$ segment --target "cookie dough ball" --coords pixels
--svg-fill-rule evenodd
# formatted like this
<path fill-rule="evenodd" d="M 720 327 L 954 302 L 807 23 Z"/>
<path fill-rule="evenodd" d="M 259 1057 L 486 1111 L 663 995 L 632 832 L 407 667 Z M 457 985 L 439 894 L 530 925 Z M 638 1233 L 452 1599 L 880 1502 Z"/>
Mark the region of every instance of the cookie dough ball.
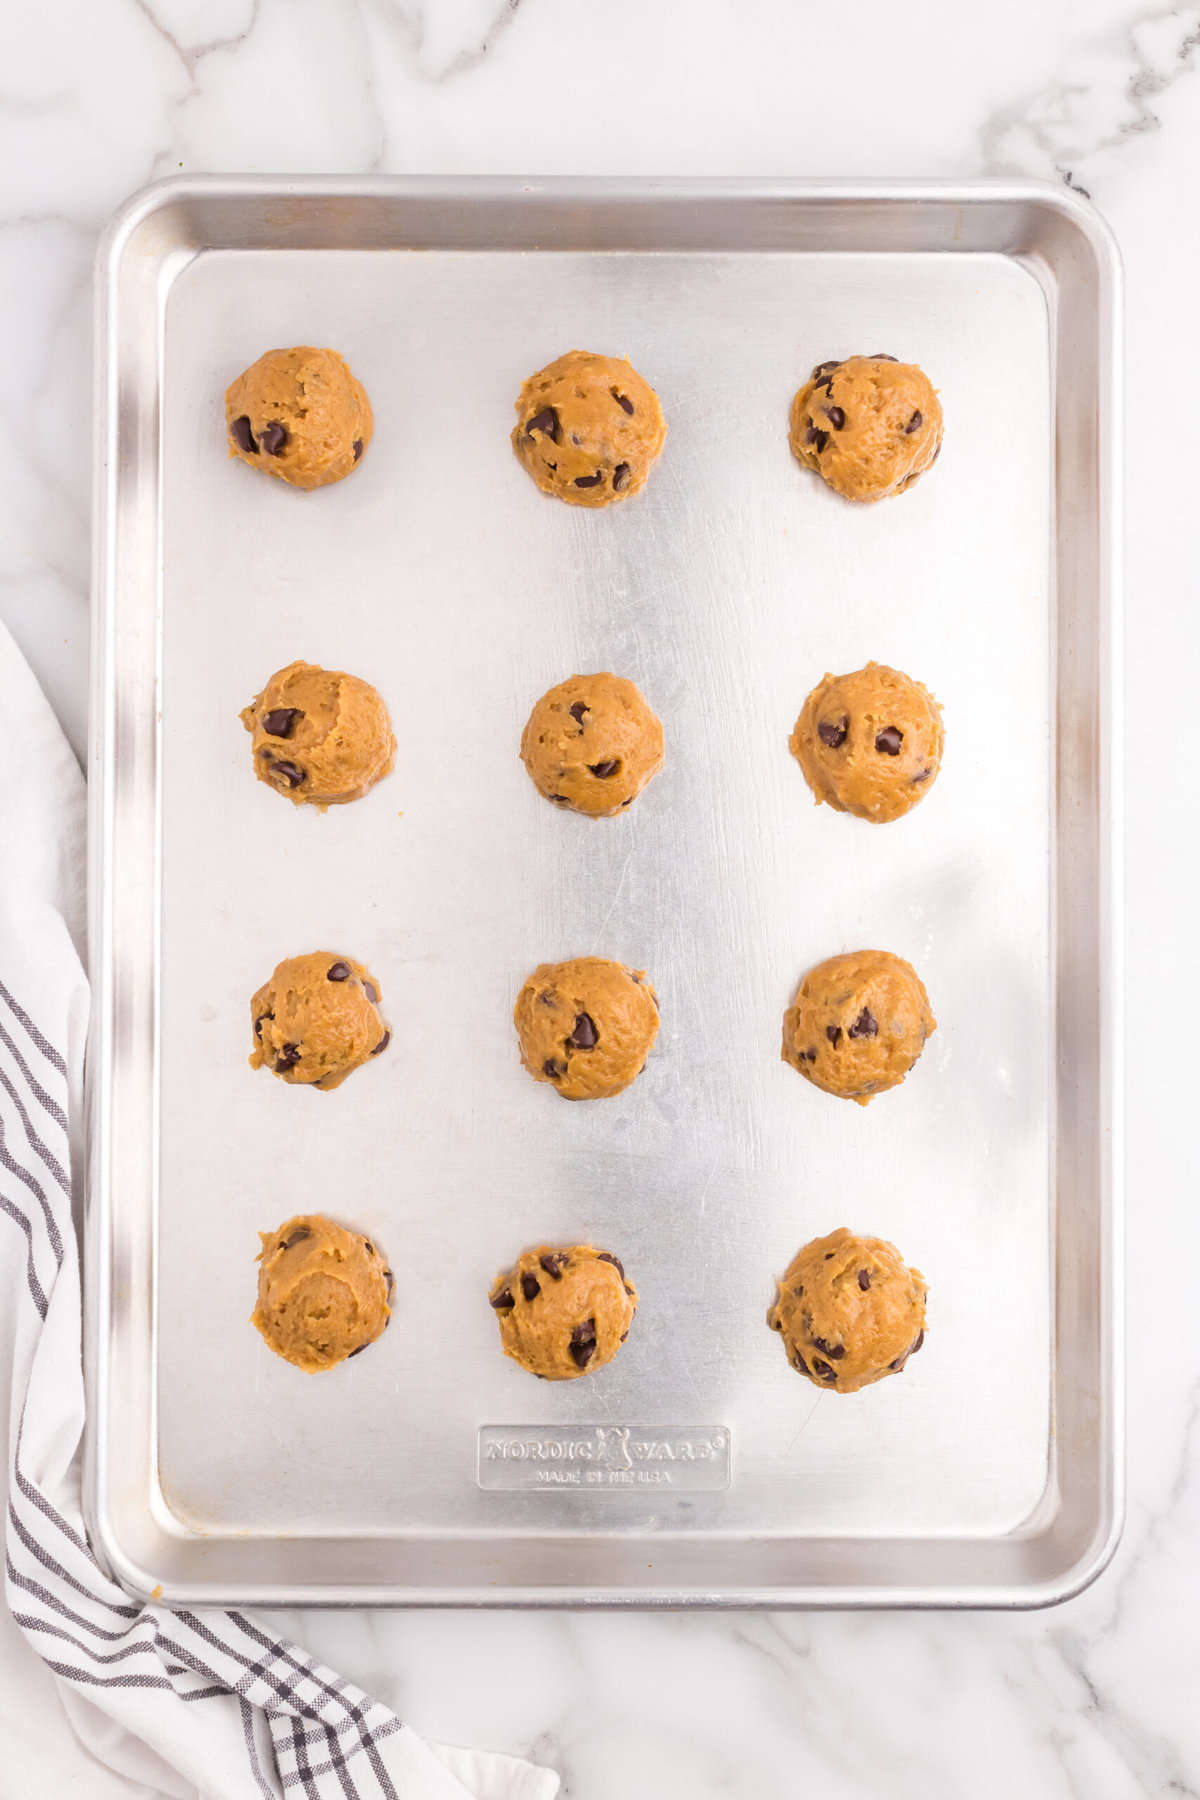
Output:
<path fill-rule="evenodd" d="M 372 440 L 373 414 L 365 391 L 341 356 L 331 349 L 301 346 L 268 351 L 228 386 L 225 402 L 229 454 L 300 489 L 310 490 L 339 481 L 354 470 Z"/>
<path fill-rule="evenodd" d="M 310 1085 L 326 1090 L 336 1087 L 359 1066 L 386 1050 L 391 1036 L 378 1008 L 380 987 L 364 965 L 335 952 L 321 951 L 281 961 L 268 982 L 254 994 L 251 1006 L 253 1039 L 250 1067 L 268 1066 L 284 1082 Z"/>
<path fill-rule="evenodd" d="M 597 508 L 630 498 L 642 488 L 664 444 L 666 427 L 657 395 L 628 361 L 575 350 L 564 355 L 525 381 L 516 404 L 518 423 L 511 436 L 516 456 L 542 491 L 577 506 Z"/>
<path fill-rule="evenodd" d="M 569 1380 L 591 1373 L 613 1360 L 629 1331 L 637 1307 L 637 1294 L 617 1257 L 588 1245 L 556 1248 L 544 1245 L 523 1254 L 512 1268 L 496 1278 L 489 1300 L 497 1315 L 504 1352 L 531 1373 L 547 1380 Z"/>
<path fill-rule="evenodd" d="M 792 401 L 789 441 L 795 457 L 848 499 L 871 502 L 905 490 L 933 465 L 941 448 L 943 413 L 933 385 L 918 365 L 899 363 L 894 357 L 878 354 L 820 363 Z"/>
<path fill-rule="evenodd" d="M 926 1287 L 920 1271 L 907 1266 L 893 1244 L 879 1238 L 860 1236 L 842 1228 L 807 1244 L 798 1252 L 778 1286 L 777 1297 L 767 1316 L 771 1328 L 780 1332 L 790 1365 L 819 1387 L 849 1394 L 903 1369 L 909 1356 L 920 1349 L 924 1340 Z"/>
<path fill-rule="evenodd" d="M 258 1301 L 251 1320 L 273 1352 L 307 1372 L 321 1372 L 364 1350 L 379 1337 L 389 1322 L 393 1277 L 375 1243 L 321 1215 L 294 1216 L 273 1232 L 260 1234 Z"/>
<path fill-rule="evenodd" d="M 392 769 L 395 741 L 387 710 L 375 687 L 357 677 L 298 661 L 277 672 L 240 715 L 245 729 L 253 734 L 252 759 L 257 777 L 296 803 L 323 807 L 358 800 Z"/>
<path fill-rule="evenodd" d="M 941 707 L 923 684 L 890 667 L 871 662 L 858 671 L 838 677 L 828 674 L 808 696 L 788 742 L 817 801 L 875 823 L 894 820 L 915 807 L 931 788 L 940 768 L 944 737 Z"/>
<path fill-rule="evenodd" d="M 659 1018 L 655 992 L 642 971 L 633 971 L 620 963 L 597 957 L 587 957 L 538 966 L 523 984 L 513 1012 L 523 1064 L 536 1081 L 552 1083 L 560 1095 L 571 1101 L 615 1096 L 630 1085 L 643 1068 L 658 1032 Z"/>
<path fill-rule="evenodd" d="M 663 728 L 634 682 L 606 672 L 588 676 L 574 675 L 551 689 L 535 704 L 521 740 L 521 757 L 539 793 L 561 807 L 593 817 L 609 817 L 628 807 L 663 765 Z"/>
<path fill-rule="evenodd" d="M 782 1057 L 812 1083 L 830 1094 L 866 1105 L 875 1094 L 899 1085 L 913 1066 L 936 1025 L 923 984 L 909 962 L 885 951 L 867 950 L 832 957 L 805 975 L 784 1018 Z"/>

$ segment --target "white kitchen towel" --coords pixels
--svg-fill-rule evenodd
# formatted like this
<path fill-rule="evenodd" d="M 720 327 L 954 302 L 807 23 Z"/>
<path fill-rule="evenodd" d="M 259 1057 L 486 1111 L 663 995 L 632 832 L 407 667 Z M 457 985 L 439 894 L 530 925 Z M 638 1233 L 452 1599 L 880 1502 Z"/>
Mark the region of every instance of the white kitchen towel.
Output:
<path fill-rule="evenodd" d="M 357 1800 L 554 1800 L 559 1777 L 521 1760 L 429 1745 L 385 1707 L 246 1614 L 136 1604 L 101 1571 L 88 1546 L 80 1506 L 80 1448 L 84 1421 L 79 1270 L 72 1175 L 80 1170 L 81 1080 L 89 998 L 82 957 L 85 908 L 85 793 L 80 771 L 45 699 L 8 634 L 0 627 L 0 720 L 19 761 L 0 786 L 0 1324 L 0 1429 L 7 1428 L 6 1600 L 16 1627 L 54 1676 L 62 1706 L 87 1750 L 127 1780 L 131 1794 L 228 1800 L 290 1795 Z M 17 1793 L 92 1793 L 72 1780 L 36 1778 L 37 1738 L 61 1731 L 51 1687 L 45 1683 L 45 1718 L 19 1720 L 28 1773 Z M 26 1709 L 38 1690 L 14 1659 L 30 1657 L 9 1624 L 0 1636 L 0 1674 L 8 1703 L 19 1694 Z"/>

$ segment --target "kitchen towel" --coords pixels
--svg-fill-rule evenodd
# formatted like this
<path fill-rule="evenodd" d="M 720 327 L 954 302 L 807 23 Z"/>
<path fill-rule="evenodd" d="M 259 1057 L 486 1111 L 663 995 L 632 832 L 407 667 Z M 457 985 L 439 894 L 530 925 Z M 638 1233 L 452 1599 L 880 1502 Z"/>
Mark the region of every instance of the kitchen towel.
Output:
<path fill-rule="evenodd" d="M 131 1794 L 228 1800 L 296 1795 L 308 1800 L 470 1800 L 554 1800 L 558 1776 L 515 1758 L 451 1749 L 424 1741 L 391 1711 L 246 1613 L 138 1605 L 107 1577 L 89 1550 L 80 1505 L 80 1454 L 84 1420 L 77 1209 L 72 1207 L 82 1165 L 82 1072 L 89 1002 L 84 970 L 86 809 L 83 778 L 50 708 L 10 637 L 0 625 L 0 719 L 20 761 L 0 786 L 0 1239 L 0 1428 L 7 1430 L 6 1598 L 11 1617 L 0 1634 L 0 1677 L 8 1703 L 21 1696 L 23 1792 L 91 1792 L 51 1770 L 56 1722 L 25 1667 L 34 1651 L 54 1677 L 59 1701 L 84 1747 L 126 1781 Z M 39 1780 L 38 1739 L 48 1742 Z"/>

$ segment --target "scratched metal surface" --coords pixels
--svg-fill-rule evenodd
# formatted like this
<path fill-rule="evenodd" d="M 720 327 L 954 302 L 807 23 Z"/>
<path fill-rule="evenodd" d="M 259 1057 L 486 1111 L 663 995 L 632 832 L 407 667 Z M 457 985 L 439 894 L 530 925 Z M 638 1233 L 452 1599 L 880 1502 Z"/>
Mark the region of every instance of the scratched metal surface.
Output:
<path fill-rule="evenodd" d="M 472 1597 L 485 1598 L 518 1543 L 535 1587 L 538 1543 L 572 1544 L 592 1599 L 635 1583 L 587 1562 L 589 1541 L 706 1545 L 704 1587 L 729 1593 L 721 1543 L 871 1545 L 907 1540 L 998 1540 L 1020 1532 L 1052 1490 L 1054 1156 L 1052 894 L 1054 721 L 1051 338 L 1046 292 L 1026 266 L 1003 254 L 302 250 L 244 248 L 198 255 L 168 285 L 162 351 L 160 1092 L 152 1512 L 178 1545 L 257 1540 L 282 1592 L 321 1582 L 321 1543 L 354 1542 L 382 1586 L 419 1587 L 422 1546 L 468 1571 Z M 852 1398 L 824 1397 L 791 1372 L 764 1318 L 775 1280 L 802 1241 L 841 1224 L 893 1239 L 929 1279 L 929 1336 L 904 1374 Z M 660 393 L 670 433 L 645 494 L 607 512 L 574 511 L 538 495 L 508 448 L 515 394 L 526 373 L 573 345 L 627 354 Z M 909 670 L 944 703 L 948 748 L 939 782 L 911 817 L 881 829 L 814 807 L 786 740 L 808 687 L 874 657 Z M 854 509 L 796 467 L 786 448 L 787 402 L 812 362 L 865 348 L 920 361 L 941 391 L 947 434 L 937 471 L 895 502 Z M 800 974 L 823 956 L 869 945 L 898 951 L 924 976 L 940 1026 L 906 1084 L 863 1110 L 820 1094 L 779 1061 L 780 1018 Z M 307 1379 L 269 1354 L 251 1327 L 257 1234 L 298 1210 L 327 1210 L 381 1242 L 397 1275 L 394 1322 L 377 1347 L 330 1375 Z M 363 674 L 382 689 L 398 735 L 395 774 L 361 803 L 318 817 L 254 783 L 238 710 L 275 668 L 298 656 Z M 335 344 L 369 388 L 377 436 L 354 479 L 310 496 L 255 477 L 222 452 L 223 386 L 269 344 Z M 510 1016 L 517 987 L 535 962 L 583 953 L 613 956 L 650 972 L 663 1025 L 646 1073 L 618 1100 L 571 1107 L 520 1070 Z M 642 1297 L 631 1339 L 614 1365 L 576 1384 L 540 1385 L 502 1357 L 486 1291 L 496 1269 L 535 1240 L 596 1240 L 624 1258 Z M 545 686 L 599 668 L 633 677 L 665 721 L 667 766 L 626 817 L 597 823 L 561 814 L 537 797 L 516 755 L 522 721 Z M 322 946 L 365 960 L 381 981 L 391 1049 L 332 1095 L 291 1088 L 248 1070 L 248 996 L 281 957 Z M 730 1480 L 595 1489 L 476 1479 L 477 1433 L 499 1424 L 530 1437 L 595 1424 L 728 1433 Z"/>

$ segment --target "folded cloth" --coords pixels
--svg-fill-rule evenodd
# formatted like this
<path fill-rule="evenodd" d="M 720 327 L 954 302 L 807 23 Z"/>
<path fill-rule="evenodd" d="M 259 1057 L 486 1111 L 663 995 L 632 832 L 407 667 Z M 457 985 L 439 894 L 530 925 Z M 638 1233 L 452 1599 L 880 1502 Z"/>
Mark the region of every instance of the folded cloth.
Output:
<path fill-rule="evenodd" d="M 438 1800 L 554 1800 L 559 1777 L 520 1760 L 429 1745 L 384 1706 L 245 1613 L 135 1605 L 102 1571 L 89 1549 L 80 1508 L 80 1450 L 84 1417 L 80 1332 L 80 1285 L 72 1173 L 80 1169 L 81 1078 L 89 996 L 82 959 L 84 925 L 85 801 L 83 778 L 54 716 L 10 637 L 0 625 L 0 717 L 22 760 L 17 776 L 0 785 L 0 840 L 5 854 L 0 903 L 0 1431 L 7 1430 L 9 1489 L 5 1593 L 13 1624 L 0 1620 L 0 1674 L 9 1722 L 21 1744 L 5 1743 L 6 1774 L 19 1782 L 5 1792 L 197 1796 L 226 1800 L 285 1794 Z M 86 1750 L 124 1779 L 80 1771 L 48 1712 L 58 1702 L 27 1647 L 31 1646 L 54 1677 L 58 1698 Z"/>

